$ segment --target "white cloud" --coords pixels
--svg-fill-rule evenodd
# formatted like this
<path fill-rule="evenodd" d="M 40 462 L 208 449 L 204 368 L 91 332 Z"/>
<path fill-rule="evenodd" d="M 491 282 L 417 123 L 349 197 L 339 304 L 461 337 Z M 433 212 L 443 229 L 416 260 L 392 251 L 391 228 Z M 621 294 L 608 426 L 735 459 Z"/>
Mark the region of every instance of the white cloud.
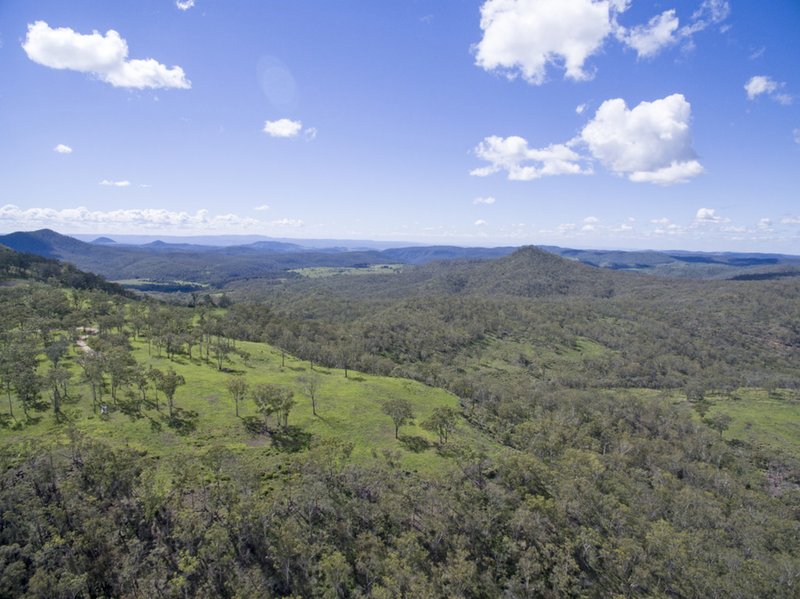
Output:
<path fill-rule="evenodd" d="M 627 30 L 621 28 L 617 33 L 618 39 L 635 50 L 640 58 L 645 58 L 654 56 L 664 48 L 675 43 L 678 39 L 675 35 L 679 27 L 679 21 L 674 10 L 668 10 L 659 15 L 655 16 L 645 25 L 640 25 Z"/>
<path fill-rule="evenodd" d="M 496 198 L 490 196 L 487 197 L 477 197 L 471 202 L 475 205 L 491 205 L 496 202 Z"/>
<path fill-rule="evenodd" d="M 690 126 L 691 107 L 682 94 L 675 94 L 652 102 L 643 102 L 629 110 L 624 100 L 618 98 L 603 102 L 592 119 L 581 132 L 580 139 L 585 143 L 593 157 L 616 174 L 625 175 L 633 182 L 648 182 L 666 185 L 683 182 L 702 173 L 704 169 L 696 159 L 691 143 Z"/>
<path fill-rule="evenodd" d="M 665 217 L 659 217 L 661 218 L 651 219 L 649 222 L 652 224 L 662 225 L 666 225 L 670 223 L 669 219 Z"/>
<path fill-rule="evenodd" d="M 285 118 L 274 121 L 266 121 L 264 126 L 263 131 L 272 137 L 283 138 L 292 138 L 296 137 L 302 132 L 309 141 L 314 139 L 317 134 L 317 129 L 312 127 L 304 129 L 301 121 L 294 121 L 290 119 Z"/>
<path fill-rule="evenodd" d="M 486 220 L 480 219 L 479 219 L 474 222 L 475 227 L 476 226 L 484 226 L 488 224 Z"/>
<path fill-rule="evenodd" d="M 631 181 L 668 185 L 685 182 L 703 173 L 705 169 L 696 158 L 691 142 L 690 122 L 691 106 L 680 93 L 665 98 L 651 102 L 643 102 L 630 110 L 623 99 L 608 100 L 602 103 L 592 120 L 587 123 L 578 137 L 564 144 L 552 144 L 542 149 L 530 148 L 526 140 L 518 136 L 503 138 L 496 136 L 486 137 L 474 150 L 476 156 L 488 162 L 488 166 L 473 169 L 470 174 L 474 176 L 486 176 L 506 170 L 509 180 L 532 180 L 551 175 L 578 174 L 592 174 L 592 167 L 584 164 L 594 158 L 615 174 L 627 177 Z M 588 154 L 582 156 L 575 148 L 588 150 Z"/>
<path fill-rule="evenodd" d="M 674 161 L 668 166 L 652 171 L 637 171 L 629 174 L 629 179 L 634 182 L 644 182 L 662 185 L 669 185 L 688 182 L 690 179 L 703 173 L 705 168 L 696 160 L 682 162 Z"/>
<path fill-rule="evenodd" d="M 266 204 L 264 204 L 254 207 L 254 210 L 259 211 L 266 211 L 270 209 L 270 206 Z"/>
<path fill-rule="evenodd" d="M 131 185 L 130 181 L 124 180 L 117 181 L 109 180 L 103 180 L 99 181 L 99 185 L 104 186 L 124 187 L 128 187 Z"/>
<path fill-rule="evenodd" d="M 191 87 L 191 82 L 187 80 L 181 67 L 175 66 L 169 68 L 153 59 L 140 59 L 128 60 L 128 44 L 115 30 L 108 30 L 104 36 L 96 31 L 87 35 L 78 33 L 69 28 L 50 28 L 45 21 L 38 21 L 29 25 L 27 35 L 22 47 L 32 61 L 50 68 L 72 70 L 91 74 L 99 79 L 116 87 L 135 88 L 176 88 L 187 89 Z"/>
<path fill-rule="evenodd" d="M 52 226 L 72 230 L 83 230 L 96 231 L 101 227 L 107 230 L 126 231 L 131 232 L 145 230 L 169 230 L 198 231 L 258 229 L 268 224 L 249 218 L 243 218 L 233 214 L 224 214 L 211 216 L 207 210 L 199 210 L 194 213 L 171 211 L 163 209 L 124 209 L 109 211 L 93 211 L 84 207 L 60 209 L 46 208 L 32 208 L 24 209 L 11 204 L 0 207 L 0 222 L 19 227 Z"/>
<path fill-rule="evenodd" d="M 600 219 L 596 217 L 592 216 L 589 216 L 583 219 L 583 223 L 588 224 L 595 224 L 600 222 Z"/>
<path fill-rule="evenodd" d="M 176 7 L 182 11 L 186 11 L 195 6 L 195 0 L 176 0 Z"/>
<path fill-rule="evenodd" d="M 575 110 L 578 115 L 582 115 L 584 113 L 587 108 L 587 104 L 583 102 L 583 104 L 578 105 Z"/>
<path fill-rule="evenodd" d="M 62 154 L 69 154 L 73 152 L 73 150 L 71 147 L 64 144 L 57 144 L 53 149 L 54 152 Z"/>
<path fill-rule="evenodd" d="M 704 0 L 682 28 L 675 9 L 667 10 L 653 17 L 645 24 L 625 28 L 618 23 L 619 16 L 627 10 L 632 0 L 486 0 L 482 6 L 480 26 L 484 37 L 473 47 L 476 57 L 476 65 L 486 70 L 505 74 L 510 80 L 520 76 L 531 84 L 540 85 L 545 82 L 548 66 L 563 67 L 567 78 L 580 81 L 593 78 L 593 72 L 585 70 L 585 63 L 593 55 L 601 51 L 607 37 L 611 35 L 624 44 L 634 49 L 640 58 L 652 57 L 666 47 L 682 41 L 689 47 L 693 46 L 692 37 L 697 33 L 726 19 L 731 12 L 727 0 Z"/>
<path fill-rule="evenodd" d="M 780 85 L 770 77 L 760 75 L 751 77 L 747 82 L 744 87 L 747 93 L 748 99 L 752 100 L 762 94 L 770 94 L 776 91 Z"/>
<path fill-rule="evenodd" d="M 496 136 L 491 136 L 484 139 L 475 149 L 476 156 L 490 163 L 488 166 L 472 170 L 470 174 L 474 176 L 486 176 L 504 170 L 508 172 L 508 179 L 526 181 L 548 176 L 567 174 L 589 174 L 591 170 L 584 170 L 580 163 L 583 158 L 565 144 L 554 144 L 542 149 L 530 148 L 525 138 L 514 136 L 503 138 Z"/>
<path fill-rule="evenodd" d="M 789 105 L 794 101 L 791 95 L 781 91 L 785 87 L 785 83 L 776 81 L 768 76 L 762 75 L 758 75 L 750 78 L 746 83 L 744 87 L 749 100 L 754 100 L 761 95 L 765 95 L 777 103 L 784 105 Z"/>
<path fill-rule="evenodd" d="M 790 217 L 785 217 L 781 219 L 781 224 L 798 225 L 800 225 L 800 216 L 788 216 Z"/>
<path fill-rule="evenodd" d="M 718 224 L 730 222 L 730 219 L 725 218 L 717 215 L 715 209 L 711 208 L 701 208 L 697 210 L 694 221 L 697 224 Z"/>
<path fill-rule="evenodd" d="M 730 3 L 726 0 L 703 0 L 699 8 L 692 14 L 691 23 L 682 29 L 680 33 L 682 37 L 688 37 L 709 27 L 720 23 L 726 19 L 730 14 Z"/>
<path fill-rule="evenodd" d="M 757 226 L 759 230 L 771 230 L 773 225 L 773 223 L 771 219 L 765 217 L 760 219 Z"/>
<path fill-rule="evenodd" d="M 576 80 L 588 80 L 593 76 L 584 70 L 585 61 L 600 49 L 606 36 L 612 31 L 612 14 L 625 9 L 625 3 L 618 0 L 487 0 L 481 8 L 480 26 L 484 36 L 475 47 L 476 64 L 487 71 L 498 71 L 511 78 L 521 76 L 529 83 L 539 85 L 544 82 L 548 64 L 563 66 L 567 77 Z"/>
<path fill-rule="evenodd" d="M 266 121 L 264 127 L 263 131 L 273 137 L 289 138 L 297 136 L 302 129 L 302 121 L 294 121 L 285 118 L 274 121 Z"/>

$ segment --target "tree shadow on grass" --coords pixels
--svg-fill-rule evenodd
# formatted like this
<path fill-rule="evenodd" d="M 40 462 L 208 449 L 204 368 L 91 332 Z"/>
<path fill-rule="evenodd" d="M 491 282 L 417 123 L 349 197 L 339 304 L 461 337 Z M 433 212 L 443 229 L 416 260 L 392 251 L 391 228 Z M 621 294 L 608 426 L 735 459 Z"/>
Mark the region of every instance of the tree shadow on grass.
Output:
<path fill-rule="evenodd" d="M 403 435 L 399 437 L 399 442 L 408 450 L 414 453 L 420 453 L 427 450 L 433 446 L 426 438 L 419 436 Z"/>
<path fill-rule="evenodd" d="M 265 426 L 263 420 L 257 417 L 253 416 L 246 416 L 241 418 L 243 424 L 245 428 L 250 434 L 255 435 L 259 435 L 266 432 Z"/>
<path fill-rule="evenodd" d="M 363 382 L 367 380 L 364 377 L 360 376 L 350 376 L 349 375 L 348 380 L 356 382 Z"/>
<path fill-rule="evenodd" d="M 186 435 L 195 431 L 197 426 L 198 414 L 196 411 L 190 411 L 179 408 L 174 408 L 172 418 L 166 417 L 165 419 L 169 427 L 176 431 L 179 435 Z"/>
<path fill-rule="evenodd" d="M 135 399 L 130 400 L 119 400 L 118 405 L 119 411 L 129 417 L 133 422 L 144 417 L 141 411 L 142 401 Z"/>
<path fill-rule="evenodd" d="M 290 426 L 286 429 L 271 432 L 271 440 L 274 447 L 282 452 L 293 453 L 305 450 L 309 448 L 311 443 L 312 435 L 296 426 Z"/>
<path fill-rule="evenodd" d="M 148 416 L 147 417 L 148 419 L 150 424 L 151 432 L 152 432 L 156 433 L 161 432 L 162 428 L 163 428 L 161 423 L 157 420 Z"/>

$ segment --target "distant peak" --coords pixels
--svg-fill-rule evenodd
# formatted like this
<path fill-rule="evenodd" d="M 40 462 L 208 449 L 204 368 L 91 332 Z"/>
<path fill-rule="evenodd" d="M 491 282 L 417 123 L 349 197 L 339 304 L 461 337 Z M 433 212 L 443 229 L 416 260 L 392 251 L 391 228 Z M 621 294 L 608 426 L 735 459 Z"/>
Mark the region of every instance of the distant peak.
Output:
<path fill-rule="evenodd" d="M 106 237 L 99 237 L 90 242 L 90 243 L 95 244 L 105 245 L 118 243 L 114 240 L 110 238 Z"/>

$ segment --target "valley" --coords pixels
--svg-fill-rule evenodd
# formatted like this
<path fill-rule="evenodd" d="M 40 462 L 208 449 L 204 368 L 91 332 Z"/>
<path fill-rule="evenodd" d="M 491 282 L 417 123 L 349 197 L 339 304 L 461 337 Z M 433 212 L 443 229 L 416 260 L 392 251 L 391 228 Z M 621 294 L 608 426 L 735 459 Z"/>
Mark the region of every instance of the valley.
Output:
<path fill-rule="evenodd" d="M 412 596 L 493 596 L 534 583 L 538 594 L 557 596 L 624 596 L 632 584 L 652 595 L 790 595 L 797 563 L 796 510 L 800 492 L 800 303 L 799 279 L 713 280 L 671 279 L 585 265 L 529 246 L 502 257 L 373 267 L 316 266 L 317 254 L 298 254 L 300 274 L 281 269 L 270 279 L 242 277 L 218 287 L 165 290 L 153 271 L 126 285 L 154 285 L 137 293 L 47 257 L 2 251 L 0 379 L 7 405 L 0 430 L 3 594 L 22 587 L 31 595 L 49 592 L 117 595 L 135 586 L 141 595 L 316 595 L 337 584 L 345 597 L 402 590 Z M 173 253 L 149 257 L 172 269 Z"/>

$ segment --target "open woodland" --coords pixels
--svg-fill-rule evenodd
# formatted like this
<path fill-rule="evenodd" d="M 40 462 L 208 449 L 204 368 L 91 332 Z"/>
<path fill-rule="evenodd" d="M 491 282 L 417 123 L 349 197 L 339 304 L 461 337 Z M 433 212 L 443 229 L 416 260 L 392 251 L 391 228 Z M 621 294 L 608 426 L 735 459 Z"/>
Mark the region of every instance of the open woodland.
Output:
<path fill-rule="evenodd" d="M 0 597 L 742 597 L 800 597 L 800 278 L 786 277 L 740 280 L 668 279 L 587 266 L 528 246 L 506 256 L 386 268 L 385 256 L 374 266 L 305 272 L 230 280 L 224 288 L 144 296 L 49 258 L 7 250 L 0 251 L 0 406 Z"/>

